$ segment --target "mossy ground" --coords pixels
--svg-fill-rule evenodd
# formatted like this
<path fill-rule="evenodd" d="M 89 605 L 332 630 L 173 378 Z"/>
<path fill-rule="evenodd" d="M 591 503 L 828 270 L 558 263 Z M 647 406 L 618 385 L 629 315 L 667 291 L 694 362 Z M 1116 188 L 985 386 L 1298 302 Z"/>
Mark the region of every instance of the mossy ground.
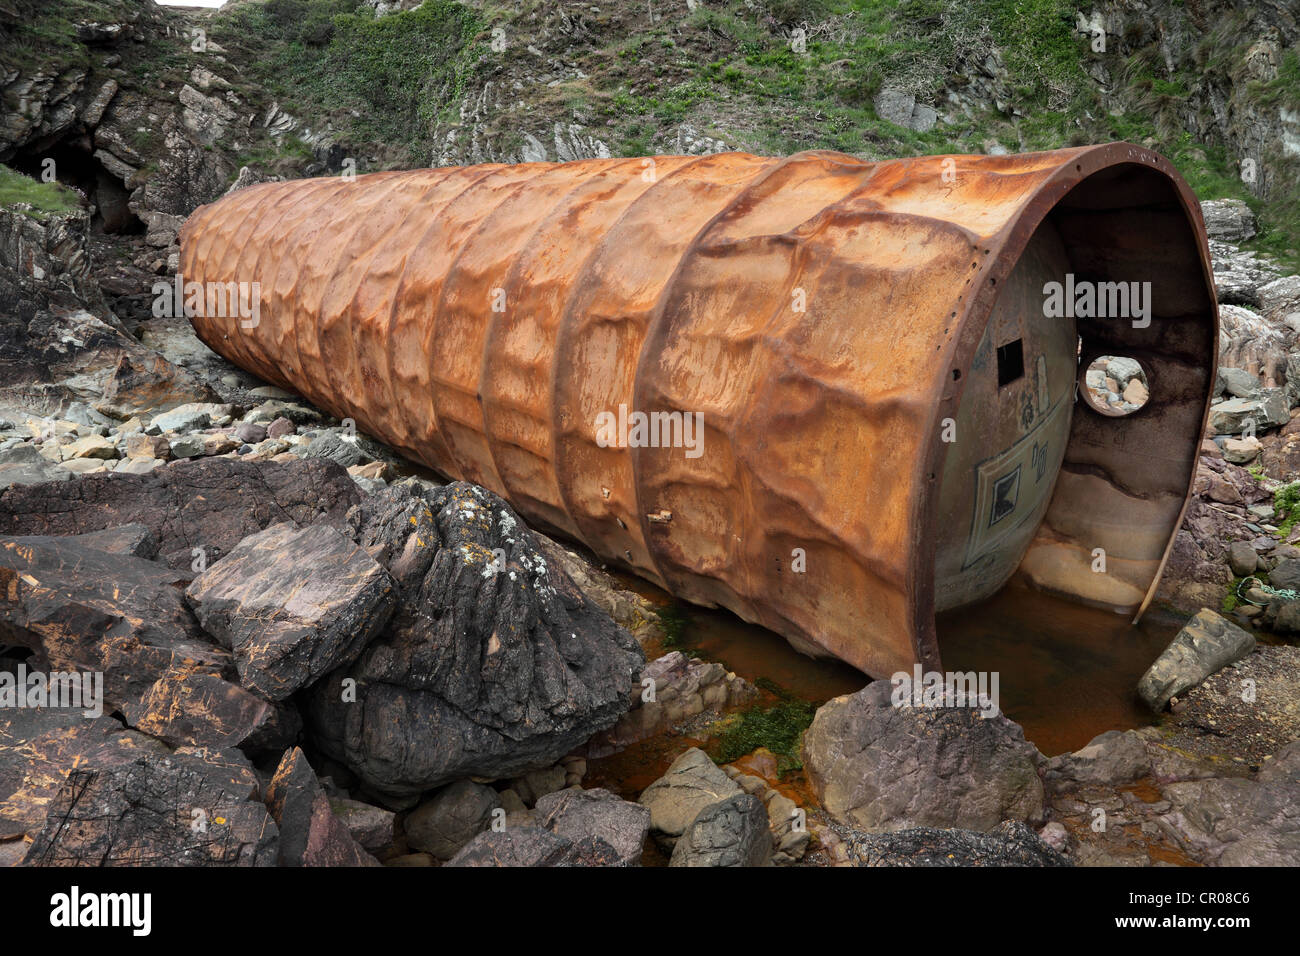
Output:
<path fill-rule="evenodd" d="M 82 199 L 77 192 L 56 182 L 44 182 L 29 177 L 6 166 L 0 165 L 0 207 L 9 208 L 17 204 L 29 204 L 32 208 L 26 213 L 33 218 L 42 219 L 48 216 L 74 212 L 81 208 Z"/>

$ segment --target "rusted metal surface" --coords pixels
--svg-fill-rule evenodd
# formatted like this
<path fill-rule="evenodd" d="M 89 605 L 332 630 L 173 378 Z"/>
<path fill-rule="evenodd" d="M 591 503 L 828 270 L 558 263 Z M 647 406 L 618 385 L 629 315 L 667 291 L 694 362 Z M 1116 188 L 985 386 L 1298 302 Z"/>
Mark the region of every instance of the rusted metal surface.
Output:
<path fill-rule="evenodd" d="M 967 543 L 953 527 L 979 483 L 970 468 L 1004 450 L 1007 418 L 962 403 L 997 329 L 1027 326 L 1034 282 L 1066 265 L 1078 276 L 1154 283 L 1151 325 L 1079 320 L 1084 368 L 1096 354 L 1133 355 L 1146 367 L 1152 398 L 1137 415 L 1107 419 L 1075 403 L 1051 450 L 1054 487 L 1014 554 L 969 593 L 1014 569 L 1039 587 L 1120 610 L 1137 612 L 1152 591 L 1186 503 L 1215 370 L 1217 323 L 1204 230 L 1193 196 L 1165 159 L 1128 143 L 1025 155 L 932 157 L 873 163 L 821 150 L 778 159 L 736 154 L 422 170 L 255 185 L 195 212 L 181 233 L 184 280 L 261 283 L 260 322 L 249 330 L 230 317 L 193 316 L 199 337 L 238 365 L 291 390 L 444 474 L 477 482 L 507 498 L 527 520 L 569 536 L 689 601 L 722 605 L 811 651 L 833 654 L 876 676 L 939 660 L 934 630 L 936 558 Z M 702 455 L 677 447 L 601 447 L 598 416 L 620 409 L 703 414 Z M 1041 225 L 1060 247 L 1015 271 Z M 1020 431 L 1027 435 L 1053 406 L 1047 391 Z M 940 438 L 947 418 L 967 423 L 954 442 Z M 944 478 L 949 451 L 967 462 Z M 1107 571 L 1094 571 L 1096 548 L 1105 549 Z"/>

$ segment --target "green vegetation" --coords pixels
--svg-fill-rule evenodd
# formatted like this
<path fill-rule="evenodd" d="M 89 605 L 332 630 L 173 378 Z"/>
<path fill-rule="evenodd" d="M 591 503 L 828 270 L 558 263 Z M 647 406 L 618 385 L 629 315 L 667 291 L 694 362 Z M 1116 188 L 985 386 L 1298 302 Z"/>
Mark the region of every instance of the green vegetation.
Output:
<path fill-rule="evenodd" d="M 404 164 L 428 164 L 434 121 L 457 104 L 485 46 L 477 40 L 484 27 L 474 9 L 451 0 L 428 0 L 420 7 L 377 18 L 370 9 L 354 0 L 268 0 L 237 7 L 213 20 L 211 37 L 221 44 L 243 52 L 249 68 L 266 91 L 313 129 L 331 121 L 344 139 L 360 143 L 383 144 L 405 151 Z"/>
<path fill-rule="evenodd" d="M 657 610 L 660 627 L 664 635 L 662 643 L 667 650 L 683 649 L 684 634 L 688 619 L 685 611 L 679 604 L 671 604 Z"/>
<path fill-rule="evenodd" d="M 81 198 L 77 192 L 56 182 L 45 183 L 29 177 L 0 164 L 0 207 L 9 208 L 19 203 L 31 205 L 32 209 L 25 212 L 34 220 L 77 211 L 81 208 Z"/>
<path fill-rule="evenodd" d="M 1238 592 L 1244 578 L 1238 577 L 1234 577 L 1221 603 L 1220 612 L 1225 615 L 1229 614 L 1234 611 L 1241 602 Z"/>
<path fill-rule="evenodd" d="M 769 708 L 753 708 L 734 715 L 721 722 L 719 734 L 712 743 L 713 757 L 718 763 L 727 763 L 738 759 L 764 746 L 777 757 L 779 772 L 784 773 L 802 768 L 800 747 L 803 733 L 812 722 L 816 708 L 808 701 L 789 698 Z"/>
<path fill-rule="evenodd" d="M 1300 519 L 1300 508 L 1296 508 L 1300 501 L 1300 482 L 1292 482 L 1277 490 L 1274 494 L 1274 503 L 1275 519 L 1278 523 L 1278 536 L 1285 539 Z"/>

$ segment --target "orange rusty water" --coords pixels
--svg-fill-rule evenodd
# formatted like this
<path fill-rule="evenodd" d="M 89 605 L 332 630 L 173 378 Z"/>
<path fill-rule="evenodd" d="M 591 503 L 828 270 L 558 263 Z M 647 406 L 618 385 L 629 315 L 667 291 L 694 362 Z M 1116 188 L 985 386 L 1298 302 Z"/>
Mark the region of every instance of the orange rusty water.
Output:
<path fill-rule="evenodd" d="M 998 671 L 1002 712 L 1025 728 L 1025 736 L 1049 756 L 1077 749 L 1105 730 L 1138 728 L 1155 722 L 1134 693 L 1139 678 L 1177 633 L 1184 619 L 1152 609 L 1136 627 L 1124 616 L 1067 602 L 1014 584 L 986 601 L 939 616 L 937 624 L 944 669 Z M 707 659 L 719 661 L 752 683 L 764 677 L 796 696 L 816 704 L 861 689 L 870 679 L 845 663 L 803 656 L 776 633 L 747 623 L 725 611 L 677 605 L 687 618 L 680 645 Z M 662 606 L 672 601 L 663 591 L 627 575 L 619 582 Z"/>
<path fill-rule="evenodd" d="M 1002 711 L 1025 728 L 1026 737 L 1048 756 L 1078 749 L 1102 731 L 1130 729 L 1152 724 L 1156 720 L 1135 695 L 1135 687 L 1144 672 L 1175 636 L 1185 620 L 1153 609 L 1134 627 L 1129 617 L 1061 601 L 1045 594 L 1012 585 L 985 602 L 939 616 L 937 623 L 943 664 L 947 671 L 998 671 Z"/>

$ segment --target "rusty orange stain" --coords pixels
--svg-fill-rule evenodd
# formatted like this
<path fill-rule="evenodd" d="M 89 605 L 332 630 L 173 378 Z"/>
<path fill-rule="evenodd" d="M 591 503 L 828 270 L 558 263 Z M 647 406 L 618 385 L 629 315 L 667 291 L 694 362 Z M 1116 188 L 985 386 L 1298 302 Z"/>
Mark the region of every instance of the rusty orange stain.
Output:
<path fill-rule="evenodd" d="M 195 332 L 215 351 L 448 476 L 475 482 L 508 499 L 530 524 L 569 537 L 689 601 L 725 607 L 817 653 L 831 653 L 876 676 L 939 661 L 934 632 L 935 501 L 947 451 L 937 425 L 955 412 L 998 291 L 1037 228 L 1051 217 L 1079 271 L 1154 281 L 1165 305 L 1153 329 L 1139 333 L 1080 326 L 1086 347 L 1124 345 L 1162 384 L 1144 410 L 1105 431 L 1076 414 L 1061 474 L 1100 476 L 1131 509 L 1111 525 L 1069 499 L 1080 483 L 1065 480 L 1021 569 L 1034 584 L 1081 600 L 1098 600 L 1086 564 L 1098 540 L 1115 556 L 1116 608 L 1137 613 L 1153 592 L 1186 501 L 1214 374 L 1217 315 L 1199 206 L 1168 160 L 1136 145 L 1118 143 L 1012 156 L 933 156 L 873 163 L 823 150 L 774 159 L 737 153 L 683 156 L 417 170 L 253 185 L 195 211 L 182 229 L 180 273 L 188 283 L 259 283 L 258 322 L 246 328 L 238 315 L 194 315 Z M 606 447 L 598 439 L 598 416 L 621 412 L 703 414 L 703 454 L 689 458 L 681 447 Z M 791 570 L 795 548 L 806 556 L 806 574 Z"/>

